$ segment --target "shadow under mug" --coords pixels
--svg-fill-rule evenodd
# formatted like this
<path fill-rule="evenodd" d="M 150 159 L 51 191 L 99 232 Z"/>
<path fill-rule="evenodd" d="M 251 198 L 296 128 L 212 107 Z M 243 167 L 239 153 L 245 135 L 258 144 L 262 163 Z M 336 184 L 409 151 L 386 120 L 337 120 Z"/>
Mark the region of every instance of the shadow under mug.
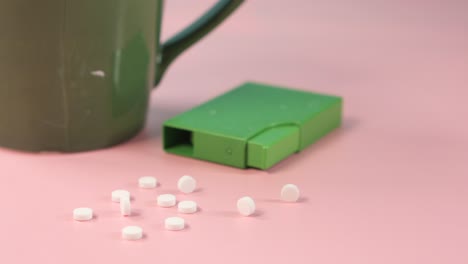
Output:
<path fill-rule="evenodd" d="M 240 0 L 221 0 L 195 22 L 165 43 L 160 44 L 160 35 L 162 12 L 162 0 L 5 0 L 0 2 L 0 146 L 27 151 L 49 151 L 72 152 L 100 149 L 128 140 L 141 130 L 145 124 L 150 92 L 157 85 L 168 66 L 179 54 L 203 37 L 230 15 L 244 1 Z"/>

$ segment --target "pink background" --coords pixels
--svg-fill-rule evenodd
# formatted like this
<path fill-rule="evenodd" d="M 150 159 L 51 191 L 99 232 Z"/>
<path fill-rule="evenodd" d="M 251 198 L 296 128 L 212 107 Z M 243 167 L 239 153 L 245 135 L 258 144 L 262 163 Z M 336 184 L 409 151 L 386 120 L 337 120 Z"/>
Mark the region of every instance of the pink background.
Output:
<path fill-rule="evenodd" d="M 468 127 L 467 123 L 468 71 L 468 5 L 466 1 L 386 1 L 302 0 L 288 1 L 256 0 L 247 2 L 230 20 L 178 60 L 153 96 L 147 129 L 132 141 L 111 149 L 72 155 L 43 154 L 37 155 L 0 150 L 0 196 L 1 200 L 0 231 L 0 263 L 224 263 L 453 263 L 468 263 L 468 189 Z M 236 169 L 165 154 L 161 148 L 160 124 L 163 120 L 222 93 L 247 80 L 251 80 L 341 95 L 345 98 L 345 117 L 343 127 L 301 154 L 293 156 L 267 172 Z M 176 180 L 183 174 L 191 174 L 198 180 L 201 190 L 191 195 L 176 195 L 198 201 L 203 211 L 185 217 L 190 227 L 181 233 L 163 230 L 163 218 L 177 214 L 175 208 L 163 209 L 155 205 L 156 194 L 175 191 Z M 214 1 L 167 0 L 164 34 L 167 37 L 186 25 Z M 110 202 L 110 191 L 124 187 L 133 193 L 136 215 L 125 219 L 119 216 L 118 206 Z M 284 204 L 277 201 L 280 188 L 285 183 L 297 183 L 305 197 L 299 204 Z M 248 194 L 256 199 L 259 212 L 254 218 L 239 217 L 235 208 L 236 199 Z M 127 224 L 141 225 L 146 233 L 145 239 L 138 242 L 121 241 L 119 231 Z M 78 224 L 71 219 L 72 209 L 82 206 L 93 207 L 98 217 L 91 222 Z M 138 190 L 136 180 L 141 175 L 155 175 L 163 184 L 155 190 Z"/>

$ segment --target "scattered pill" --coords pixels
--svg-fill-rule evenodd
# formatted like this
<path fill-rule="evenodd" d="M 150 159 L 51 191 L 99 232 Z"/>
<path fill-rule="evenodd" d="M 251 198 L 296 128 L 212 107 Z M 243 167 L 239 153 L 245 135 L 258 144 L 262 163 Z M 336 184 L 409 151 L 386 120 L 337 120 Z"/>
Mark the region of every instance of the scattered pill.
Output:
<path fill-rule="evenodd" d="M 183 218 L 177 217 L 170 217 L 165 219 L 165 228 L 168 230 L 174 231 L 178 231 L 184 229 L 185 227 L 185 221 Z"/>
<path fill-rule="evenodd" d="M 255 204 L 254 200 L 250 197 L 246 196 L 247 197 L 240 198 L 237 203 L 237 208 L 240 214 L 244 216 L 248 216 L 252 215 L 255 211 Z"/>
<path fill-rule="evenodd" d="M 142 238 L 143 236 L 143 230 L 141 227 L 135 226 L 128 226 L 122 229 L 122 238 L 128 240 L 138 240 Z"/>
<path fill-rule="evenodd" d="M 196 212 L 197 210 L 197 203 L 193 201 L 182 201 L 178 203 L 178 212 L 187 214 L 191 214 Z"/>
<path fill-rule="evenodd" d="M 121 197 L 120 200 L 120 207 L 121 215 L 123 216 L 127 216 L 131 215 L 131 205 L 129 197 Z"/>
<path fill-rule="evenodd" d="M 292 184 L 287 184 L 282 188 L 281 193 L 281 200 L 285 201 L 286 202 L 297 202 L 300 196 L 300 192 L 298 187 L 296 185 Z"/>
<path fill-rule="evenodd" d="M 187 194 L 188 193 L 192 193 L 196 188 L 196 181 L 193 177 L 185 175 L 180 178 L 178 182 L 178 189 L 182 192 Z"/>
<path fill-rule="evenodd" d="M 138 183 L 140 188 L 144 188 L 148 189 L 155 188 L 157 185 L 157 179 L 153 177 L 147 176 L 139 178 Z"/>
<path fill-rule="evenodd" d="M 73 212 L 73 219 L 77 221 L 87 221 L 92 219 L 93 217 L 93 210 L 90 208 L 75 208 Z"/>
<path fill-rule="evenodd" d="M 128 191 L 124 190 L 115 190 L 114 192 L 113 190 L 111 197 L 113 202 L 120 202 L 120 198 L 123 197 L 128 197 L 130 200 L 130 193 Z"/>
<path fill-rule="evenodd" d="M 170 194 L 162 194 L 157 197 L 157 204 L 162 207 L 170 207 L 175 206 L 176 202 L 176 198 L 174 195 Z"/>

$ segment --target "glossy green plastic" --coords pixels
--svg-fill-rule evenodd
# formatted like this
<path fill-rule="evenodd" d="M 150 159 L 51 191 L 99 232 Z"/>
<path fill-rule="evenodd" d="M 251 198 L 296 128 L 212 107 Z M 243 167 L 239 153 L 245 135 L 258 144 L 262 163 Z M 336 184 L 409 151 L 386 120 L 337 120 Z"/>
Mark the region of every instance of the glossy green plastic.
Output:
<path fill-rule="evenodd" d="M 179 155 L 213 162 L 240 168 L 249 168 L 268 169 L 292 154 L 301 151 L 341 125 L 342 116 L 342 97 L 326 95 L 255 83 L 246 83 L 231 91 L 193 109 L 170 119 L 165 122 L 163 127 L 164 147 L 167 152 Z"/>
<path fill-rule="evenodd" d="M 0 146 L 29 151 L 56 151 L 71 152 L 97 149 L 111 146 L 131 138 L 144 126 L 150 92 L 160 81 L 163 74 L 171 62 L 182 52 L 208 33 L 232 13 L 244 1 L 240 0 L 221 0 L 199 19 L 186 29 L 160 46 L 160 37 L 162 13 L 162 0 L 1 0 L 0 5 Z"/>

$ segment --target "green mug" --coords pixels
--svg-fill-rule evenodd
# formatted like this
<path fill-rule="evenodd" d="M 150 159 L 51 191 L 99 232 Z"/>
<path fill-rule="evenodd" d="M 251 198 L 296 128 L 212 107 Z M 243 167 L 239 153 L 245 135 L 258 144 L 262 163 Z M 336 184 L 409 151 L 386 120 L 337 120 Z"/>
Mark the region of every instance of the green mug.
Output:
<path fill-rule="evenodd" d="M 0 146 L 27 151 L 49 151 L 72 152 L 91 150 L 112 146 L 131 138 L 144 127 L 150 92 L 160 81 L 163 74 L 171 62 L 183 51 L 208 33 L 232 13 L 244 1 L 240 0 L 221 0 L 190 26 L 161 45 L 160 34 L 163 0 L 1 0 L 0 5 Z"/>

